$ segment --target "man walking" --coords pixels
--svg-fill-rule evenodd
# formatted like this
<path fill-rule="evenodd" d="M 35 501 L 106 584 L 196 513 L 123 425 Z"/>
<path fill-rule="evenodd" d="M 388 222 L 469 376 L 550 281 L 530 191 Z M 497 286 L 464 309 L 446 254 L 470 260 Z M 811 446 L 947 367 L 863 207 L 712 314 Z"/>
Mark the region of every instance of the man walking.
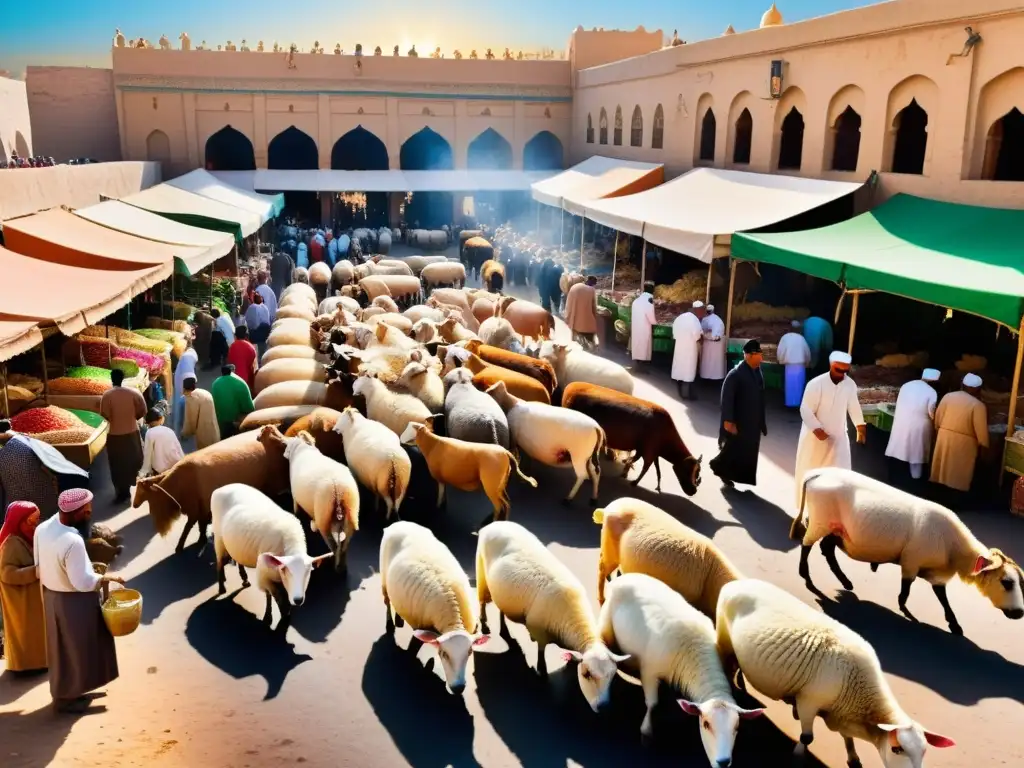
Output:
<path fill-rule="evenodd" d="M 930 475 L 931 481 L 961 492 L 970 491 L 979 450 L 990 446 L 986 406 L 978 398 L 983 382 L 977 374 L 969 373 L 963 379 L 961 391 L 951 392 L 943 397 L 935 412 L 936 440 Z"/>
<path fill-rule="evenodd" d="M 656 318 L 653 303 L 653 293 L 656 285 L 652 282 L 647 281 L 643 287 L 643 292 L 634 301 L 631 307 L 631 340 L 630 347 L 631 357 L 634 362 L 642 362 L 649 363 L 652 357 L 653 343 L 653 328 L 656 323 Z"/>
<path fill-rule="evenodd" d="M 761 370 L 762 351 L 758 340 L 752 338 L 743 347 L 744 359 L 726 375 L 722 385 L 719 445 L 720 453 L 708 463 L 714 474 L 720 478 L 726 487 L 731 488 L 737 483 L 752 485 L 756 484 L 756 474 L 759 456 L 760 437 L 767 435 L 764 394 L 764 382 Z"/>
<path fill-rule="evenodd" d="M 571 287 L 567 294 L 565 308 L 565 316 L 566 322 L 573 334 L 573 339 L 586 346 L 596 346 L 597 322 L 597 306 L 596 277 L 590 275 L 584 283 L 579 283 Z"/>
<path fill-rule="evenodd" d="M 220 433 L 216 415 L 215 405 L 211 393 L 205 390 L 199 389 L 195 377 L 186 378 L 184 383 L 185 399 L 185 418 L 182 433 L 182 437 L 186 439 L 195 435 L 197 451 L 214 444 L 220 440 Z"/>
<path fill-rule="evenodd" d="M 115 504 L 128 500 L 131 488 L 135 482 L 143 463 L 143 448 L 138 421 L 146 415 L 147 407 L 142 394 L 136 389 L 123 387 L 124 371 L 115 368 L 111 373 L 112 388 L 103 393 L 100 404 L 100 414 L 110 424 L 106 451 L 112 481 L 115 491 Z"/>
<path fill-rule="evenodd" d="M 690 311 L 682 313 L 674 320 L 672 328 L 674 343 L 673 360 L 671 376 L 677 383 L 680 399 L 696 400 L 696 396 L 693 390 L 692 385 L 696 378 L 703 334 L 702 320 L 704 303 L 695 300 Z"/>
<path fill-rule="evenodd" d="M 237 433 L 239 425 L 246 415 L 254 410 L 254 406 L 249 387 L 240 377 L 235 374 L 235 367 L 229 364 L 222 367 L 220 376 L 212 385 L 211 392 L 215 407 L 221 438 L 227 438 Z"/>
<path fill-rule="evenodd" d="M 926 369 L 919 380 L 909 382 L 900 387 L 891 431 L 885 454 L 889 457 L 909 464 L 911 477 L 916 480 L 922 479 L 924 466 L 929 463 L 934 431 L 933 420 L 936 412 L 937 394 L 934 386 L 941 374 L 937 369 Z"/>

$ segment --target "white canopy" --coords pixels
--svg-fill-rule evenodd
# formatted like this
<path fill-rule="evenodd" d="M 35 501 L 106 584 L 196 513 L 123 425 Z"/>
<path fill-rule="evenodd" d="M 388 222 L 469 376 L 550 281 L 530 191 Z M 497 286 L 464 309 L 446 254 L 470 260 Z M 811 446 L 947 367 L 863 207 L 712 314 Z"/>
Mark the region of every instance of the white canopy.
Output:
<path fill-rule="evenodd" d="M 278 192 L 292 191 L 327 192 L 360 191 L 365 192 L 454 192 L 507 191 L 528 190 L 533 183 L 551 176 L 555 171 L 461 170 L 406 171 L 400 170 L 358 171 L 332 170 L 258 170 L 254 172 L 218 173 L 219 178 L 240 185 L 251 184 L 253 189 Z"/>
<path fill-rule="evenodd" d="M 184 175 L 168 181 L 166 183 L 189 192 L 247 210 L 260 216 L 263 223 L 279 214 L 284 207 L 283 195 L 262 195 L 253 191 L 248 191 L 242 186 L 236 186 L 226 183 L 203 169 L 197 169 Z"/>
<path fill-rule="evenodd" d="M 242 236 L 247 237 L 257 232 L 262 224 L 260 215 L 238 207 L 189 192 L 168 184 L 162 183 L 138 193 L 121 198 L 123 202 L 169 217 L 185 216 L 212 219 L 236 224 L 240 227 Z"/>
<path fill-rule="evenodd" d="M 593 156 L 565 171 L 532 185 L 532 196 L 536 201 L 555 207 L 561 207 L 581 216 L 587 202 L 611 196 L 624 191 L 646 189 L 661 183 L 664 179 L 664 167 L 660 164 L 638 162 L 600 156 Z"/>
<path fill-rule="evenodd" d="M 235 245 L 234 237 L 227 233 L 190 226 L 137 207 L 115 200 L 109 200 L 84 208 L 74 210 L 75 215 L 99 225 L 144 239 L 169 244 L 197 247 L 203 249 L 184 261 L 191 274 L 195 274 L 221 257 L 231 252 Z"/>
<path fill-rule="evenodd" d="M 762 228 L 806 212 L 856 191 L 863 184 L 706 168 L 697 168 L 663 185 L 636 194 L 586 203 L 585 218 L 625 233 L 642 237 L 652 244 L 711 263 L 714 237 Z"/>

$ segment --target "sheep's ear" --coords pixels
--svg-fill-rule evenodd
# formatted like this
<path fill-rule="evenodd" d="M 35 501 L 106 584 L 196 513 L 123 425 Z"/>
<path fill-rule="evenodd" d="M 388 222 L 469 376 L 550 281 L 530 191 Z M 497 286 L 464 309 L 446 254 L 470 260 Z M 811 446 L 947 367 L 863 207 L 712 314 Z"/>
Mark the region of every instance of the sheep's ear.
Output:
<path fill-rule="evenodd" d="M 258 565 L 267 568 L 275 568 L 280 570 L 284 568 L 284 562 L 279 558 L 271 553 L 260 553 L 258 560 Z"/>
<path fill-rule="evenodd" d="M 751 719 L 762 716 L 764 715 L 766 710 L 762 708 L 754 709 L 745 709 L 736 707 L 736 711 L 741 718 L 746 719 Z"/>
<path fill-rule="evenodd" d="M 413 631 L 413 636 L 418 639 L 423 643 L 436 646 L 438 643 L 438 635 L 431 631 L 422 629 Z"/>
<path fill-rule="evenodd" d="M 424 419 L 423 423 L 429 430 L 433 431 L 434 424 L 435 420 L 435 415 L 431 415 Z"/>
<path fill-rule="evenodd" d="M 574 661 L 578 662 L 582 661 L 583 655 L 576 651 L 567 650 L 563 650 L 561 654 L 562 658 L 566 663 L 570 663 Z"/>
<path fill-rule="evenodd" d="M 329 558 L 333 558 L 333 553 L 328 552 L 328 553 L 312 558 L 311 562 L 312 568 L 317 568 L 325 561 Z"/>
<path fill-rule="evenodd" d="M 976 561 L 972 575 L 977 575 L 985 571 L 996 567 L 997 561 L 984 555 L 980 555 Z"/>
<path fill-rule="evenodd" d="M 930 745 L 937 748 L 948 748 L 956 746 L 954 740 L 939 734 L 924 730 L 924 735 L 927 742 Z"/>
<path fill-rule="evenodd" d="M 683 711 L 687 714 L 694 716 L 699 716 L 702 714 L 698 704 L 680 698 L 677 702 Z"/>
<path fill-rule="evenodd" d="M 481 636 L 474 638 L 472 645 L 474 647 L 480 646 L 490 641 L 491 637 L 488 635 L 481 635 Z"/>

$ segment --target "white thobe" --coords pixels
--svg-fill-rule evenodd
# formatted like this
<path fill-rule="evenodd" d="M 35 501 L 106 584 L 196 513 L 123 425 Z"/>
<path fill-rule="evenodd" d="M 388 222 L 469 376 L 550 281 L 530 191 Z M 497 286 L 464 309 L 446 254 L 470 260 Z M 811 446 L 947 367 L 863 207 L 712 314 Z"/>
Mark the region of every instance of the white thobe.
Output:
<path fill-rule="evenodd" d="M 852 468 L 850 444 L 846 422 L 847 416 L 857 427 L 865 424 L 857 393 L 857 385 L 848 375 L 837 385 L 832 380 L 829 372 L 813 378 L 806 386 L 800 408 L 802 424 L 798 445 L 794 478 L 796 485 L 796 509 L 800 510 L 804 477 L 809 470 L 821 467 L 835 466 L 848 469 Z M 827 440 L 821 441 L 814 435 L 814 430 L 821 428 L 828 434 Z"/>
<path fill-rule="evenodd" d="M 273 290 L 269 285 L 262 284 L 256 287 L 256 292 L 262 296 L 270 315 L 270 320 L 272 324 L 276 319 L 277 305 L 277 300 Z"/>
<path fill-rule="evenodd" d="M 703 333 L 700 366 L 700 375 L 702 379 L 716 381 L 724 379 L 727 372 L 727 344 L 725 336 L 725 326 L 723 320 L 716 314 L 710 314 L 705 316 L 701 322 Z"/>
<path fill-rule="evenodd" d="M 700 321 L 693 312 L 685 312 L 674 320 L 672 328 L 674 342 L 674 350 L 671 377 L 674 380 L 690 383 L 695 380 L 700 352 L 700 341 L 703 336 L 703 330 Z"/>
<path fill-rule="evenodd" d="M 651 361 L 653 341 L 652 337 L 653 327 L 656 323 L 652 293 L 642 293 L 633 303 L 631 307 L 631 358 L 636 361 Z"/>
<path fill-rule="evenodd" d="M 177 362 L 174 375 L 174 391 L 173 395 L 177 398 L 183 396 L 183 385 L 184 379 L 188 376 L 196 376 L 195 372 L 198 362 L 198 354 L 194 348 L 189 347 Z"/>
<path fill-rule="evenodd" d="M 784 335 L 779 342 L 776 355 L 778 363 L 785 366 L 792 365 L 807 367 L 811 360 L 811 348 L 801 333 L 791 332 Z"/>
<path fill-rule="evenodd" d="M 915 380 L 902 386 L 898 395 L 892 428 L 885 455 L 910 464 L 916 478 L 920 478 L 922 466 L 929 462 L 934 432 L 933 422 L 937 403 L 937 391 L 924 380 Z"/>
<path fill-rule="evenodd" d="M 231 319 L 222 313 L 217 319 L 215 325 L 217 330 L 221 332 L 224 337 L 228 347 L 235 342 L 235 327 Z"/>
<path fill-rule="evenodd" d="M 155 426 L 147 430 L 144 446 L 144 454 L 143 465 L 139 473 L 139 477 L 147 477 L 150 473 L 161 474 L 169 470 L 178 462 L 184 458 L 183 450 L 174 431 L 164 426 Z"/>

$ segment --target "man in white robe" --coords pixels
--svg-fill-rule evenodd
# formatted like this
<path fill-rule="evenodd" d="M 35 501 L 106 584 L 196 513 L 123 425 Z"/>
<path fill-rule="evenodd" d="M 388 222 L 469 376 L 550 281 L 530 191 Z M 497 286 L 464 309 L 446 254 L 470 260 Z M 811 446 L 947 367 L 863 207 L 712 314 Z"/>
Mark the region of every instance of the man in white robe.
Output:
<path fill-rule="evenodd" d="M 776 354 L 778 363 L 785 367 L 784 390 L 785 406 L 790 408 L 797 407 L 801 404 L 806 378 L 806 370 L 811 361 L 812 355 L 810 347 L 800 331 L 801 323 L 795 319 L 792 323 L 793 330 L 782 337 L 778 345 Z"/>
<path fill-rule="evenodd" d="M 674 349 L 671 376 L 677 383 L 680 399 L 696 399 L 692 386 L 696 378 L 703 334 L 701 320 L 704 304 L 700 301 L 695 301 L 690 311 L 682 313 L 674 320 L 672 329 L 674 342 Z"/>
<path fill-rule="evenodd" d="M 904 384 L 899 391 L 893 423 L 885 455 L 909 464 L 911 477 L 916 480 L 922 479 L 924 465 L 929 463 L 934 432 L 933 422 L 937 403 L 937 394 L 933 383 L 938 381 L 940 374 L 937 369 L 925 369 L 921 379 Z"/>
<path fill-rule="evenodd" d="M 715 314 L 713 305 L 709 304 L 706 308 L 706 313 L 701 322 L 703 333 L 700 364 L 700 378 L 711 381 L 720 381 L 724 379 L 727 373 L 727 342 L 725 336 L 725 325 L 720 316 Z"/>
<path fill-rule="evenodd" d="M 857 429 L 857 443 L 866 443 L 866 425 L 858 399 L 856 383 L 847 376 L 853 359 L 847 352 L 835 351 L 829 357 L 830 371 L 810 380 L 805 389 L 800 409 L 802 424 L 797 450 L 796 466 L 794 476 L 796 487 L 796 510 L 801 508 L 805 474 L 812 469 L 831 466 L 852 469 L 851 453 L 846 421 L 848 417 Z"/>
<path fill-rule="evenodd" d="M 653 303 L 653 294 L 655 286 L 653 282 L 646 282 L 644 286 L 644 291 L 634 301 L 631 307 L 631 341 L 630 345 L 631 357 L 634 362 L 648 362 L 652 359 L 653 336 L 653 326 L 657 323 Z"/>

